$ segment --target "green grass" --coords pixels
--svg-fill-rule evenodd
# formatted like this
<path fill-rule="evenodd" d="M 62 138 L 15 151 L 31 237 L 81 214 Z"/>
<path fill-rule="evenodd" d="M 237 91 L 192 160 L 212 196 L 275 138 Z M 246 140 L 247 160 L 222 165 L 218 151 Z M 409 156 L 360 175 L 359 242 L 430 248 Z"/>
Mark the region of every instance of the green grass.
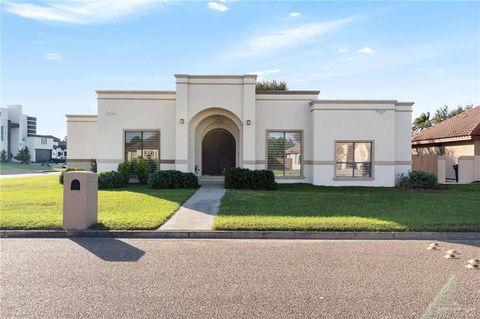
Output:
<path fill-rule="evenodd" d="M 0 180 L 1 186 L 0 213 L 0 228 L 7 229 L 60 229 L 62 225 L 62 219 L 63 191 L 62 186 L 58 182 L 58 175 L 21 178 Z M 93 228 L 118 229 L 155 229 L 165 222 L 195 190 L 191 189 L 165 190 L 154 190 L 141 185 L 131 185 L 125 188 L 116 190 L 99 190 L 99 208 L 98 215 L 99 223 Z"/>
<path fill-rule="evenodd" d="M 330 187 L 322 187 L 305 184 L 295 184 L 293 185 L 279 185 L 279 189 L 275 191 L 228 190 L 222 201 L 219 213 L 216 217 L 214 227 L 218 230 L 305 230 L 348 231 L 480 231 L 480 184 L 445 186 L 436 191 L 407 191 L 390 188 Z"/>
<path fill-rule="evenodd" d="M 40 171 L 44 170 L 45 171 L 53 171 L 52 167 L 48 166 L 34 165 L 29 164 L 11 163 L 0 163 L 0 175 L 14 174 L 19 173 L 24 173 Z"/>

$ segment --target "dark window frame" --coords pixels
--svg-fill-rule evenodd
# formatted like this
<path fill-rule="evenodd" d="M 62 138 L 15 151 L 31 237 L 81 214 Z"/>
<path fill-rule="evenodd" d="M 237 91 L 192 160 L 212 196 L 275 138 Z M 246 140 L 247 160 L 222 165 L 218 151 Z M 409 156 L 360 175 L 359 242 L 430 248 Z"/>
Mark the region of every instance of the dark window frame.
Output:
<path fill-rule="evenodd" d="M 335 160 L 335 178 L 345 178 L 352 179 L 373 178 L 373 141 L 335 141 L 335 154 L 334 152 Z M 355 161 L 355 144 L 370 144 L 370 161 L 358 161 L 360 162 Z M 352 161 L 337 161 L 337 144 L 352 144 Z M 352 164 L 352 175 L 337 175 L 337 164 Z M 369 175 L 365 176 L 355 176 L 356 164 L 369 164 Z"/>
<path fill-rule="evenodd" d="M 300 156 L 299 160 L 300 170 L 299 175 L 285 175 L 285 161 L 282 169 L 283 173 L 282 175 L 275 175 L 275 178 L 284 179 L 304 179 L 304 164 L 303 160 L 304 144 L 304 129 L 266 129 L 265 150 L 266 159 L 265 163 L 265 167 L 268 171 L 269 167 L 269 137 L 270 133 L 283 133 L 283 159 L 286 159 L 285 138 L 287 133 L 300 133 Z"/>
<path fill-rule="evenodd" d="M 160 169 L 160 157 L 161 139 L 160 130 L 156 129 L 125 129 L 123 132 L 124 161 L 128 161 L 127 140 L 127 134 L 130 133 L 135 132 L 139 132 L 141 141 L 140 141 L 142 157 L 143 159 L 144 147 L 144 137 L 143 137 L 145 132 L 154 132 L 158 133 L 158 148 L 154 149 L 146 149 L 149 150 L 157 150 L 158 152 L 158 158 L 152 161 L 154 161 L 156 165 L 156 169 Z"/>

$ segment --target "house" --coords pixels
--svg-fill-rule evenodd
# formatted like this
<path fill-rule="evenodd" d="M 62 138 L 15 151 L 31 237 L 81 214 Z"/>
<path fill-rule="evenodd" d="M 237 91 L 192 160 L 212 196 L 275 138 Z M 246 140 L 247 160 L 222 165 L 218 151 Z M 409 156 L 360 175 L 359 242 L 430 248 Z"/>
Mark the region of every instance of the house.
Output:
<path fill-rule="evenodd" d="M 98 115 L 67 115 L 67 132 L 69 147 L 68 165 L 89 167 L 91 159 L 97 159 L 98 171 L 116 170 L 119 163 L 141 156 L 152 161 L 159 170 L 173 169 L 197 173 L 201 177 L 222 175 L 223 168 L 235 166 L 256 169 L 272 169 L 278 182 L 323 185 L 394 186 L 401 174 L 406 173 L 411 169 L 411 156 L 410 143 L 412 102 L 400 102 L 396 100 L 318 100 L 319 91 L 306 90 L 274 91 L 256 90 L 256 75 L 196 75 L 176 74 L 176 91 L 118 91 L 105 90 L 97 91 Z"/>
<path fill-rule="evenodd" d="M 419 155 L 433 154 L 443 156 L 446 162 L 445 165 L 446 170 L 445 174 L 446 180 L 456 180 L 454 165 L 458 164 L 461 157 L 473 157 L 480 156 L 480 106 L 471 109 L 439 123 L 427 129 L 420 131 L 412 136 L 412 154 Z"/>
<path fill-rule="evenodd" d="M 0 152 L 5 152 L 9 161 L 16 161 L 14 158 L 23 147 L 28 147 L 31 157 L 31 161 L 40 163 L 47 162 L 52 158 L 52 151 L 54 147 L 61 140 L 51 135 L 38 135 L 36 127 L 37 118 L 23 114 L 21 105 L 10 105 L 4 108 L 0 108 Z"/>
<path fill-rule="evenodd" d="M 61 141 L 60 139 L 56 138 L 55 137 L 54 144 L 52 151 L 52 160 L 55 162 L 61 162 L 65 163 L 66 162 L 67 154 L 67 142 L 65 141 Z"/>

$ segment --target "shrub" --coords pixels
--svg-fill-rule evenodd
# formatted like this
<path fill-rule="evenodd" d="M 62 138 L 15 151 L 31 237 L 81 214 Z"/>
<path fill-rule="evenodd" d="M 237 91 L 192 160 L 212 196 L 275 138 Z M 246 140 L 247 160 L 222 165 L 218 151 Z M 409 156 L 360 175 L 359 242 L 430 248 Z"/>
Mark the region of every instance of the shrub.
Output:
<path fill-rule="evenodd" d="M 427 172 L 423 171 L 413 171 L 408 173 L 408 175 L 401 175 L 399 187 L 405 189 L 434 189 L 438 188 L 438 181 L 436 176 L 432 173 Z"/>
<path fill-rule="evenodd" d="M 251 184 L 253 189 L 259 189 L 272 190 L 276 189 L 277 184 L 276 186 L 275 178 L 272 170 L 253 170 L 252 173 L 252 179 Z"/>
<path fill-rule="evenodd" d="M 276 189 L 276 184 L 273 172 L 269 170 L 252 170 L 244 168 L 227 168 L 224 170 L 225 184 L 225 188 L 230 189 L 259 189 L 272 190 Z"/>
<path fill-rule="evenodd" d="M 190 173 L 184 173 L 179 171 L 173 170 L 159 170 L 150 174 L 148 178 L 148 187 L 159 189 L 164 188 L 194 188 L 198 187 L 198 179 L 194 174 Z"/>
<path fill-rule="evenodd" d="M 127 161 L 124 162 L 119 164 L 117 170 L 122 176 L 122 179 L 125 184 L 128 183 L 129 180 L 131 175 L 131 163 Z"/>
<path fill-rule="evenodd" d="M 3 149 L 0 155 L 0 162 L 5 163 L 7 162 L 7 157 L 5 149 L 4 151 Z"/>
<path fill-rule="evenodd" d="M 125 186 L 124 180 L 124 176 L 118 172 L 114 171 L 104 171 L 98 174 L 98 189 L 108 189 L 119 188 Z"/>
<path fill-rule="evenodd" d="M 63 185 L 64 174 L 65 172 L 74 171 L 85 171 L 85 169 L 81 167 L 69 167 L 67 168 L 63 171 L 61 173 L 59 177 L 59 183 Z"/>
<path fill-rule="evenodd" d="M 149 169 L 149 165 L 148 164 L 144 159 L 140 157 L 133 161 L 132 164 L 134 173 L 142 184 L 146 184 L 148 180 Z"/>
<path fill-rule="evenodd" d="M 97 161 L 95 159 L 91 159 L 90 162 L 90 169 L 91 171 L 96 173 L 97 171 Z"/>
<path fill-rule="evenodd" d="M 28 164 L 30 162 L 31 156 L 29 152 L 29 150 L 27 146 L 25 146 L 25 147 L 19 150 L 18 154 L 14 158 L 24 164 Z"/>
<path fill-rule="evenodd" d="M 256 85 L 256 89 L 257 91 L 266 90 L 277 90 L 284 91 L 288 90 L 287 85 L 288 84 L 284 81 L 280 81 L 278 82 L 275 80 L 269 80 L 271 81 L 266 81 L 257 82 Z"/>
<path fill-rule="evenodd" d="M 191 173 L 182 173 L 183 181 L 183 188 L 195 188 L 199 187 L 198 180 L 197 176 L 195 174 Z"/>

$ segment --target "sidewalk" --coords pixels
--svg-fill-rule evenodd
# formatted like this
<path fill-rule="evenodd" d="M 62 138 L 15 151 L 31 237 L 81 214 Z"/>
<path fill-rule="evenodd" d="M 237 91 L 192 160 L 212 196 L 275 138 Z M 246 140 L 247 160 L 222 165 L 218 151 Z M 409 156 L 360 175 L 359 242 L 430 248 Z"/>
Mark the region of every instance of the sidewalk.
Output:
<path fill-rule="evenodd" d="M 158 229 L 160 231 L 174 231 L 207 230 L 211 230 L 214 220 L 214 216 L 217 214 L 220 202 L 225 193 L 223 186 L 217 185 L 204 185 L 193 194 L 179 209 L 169 220 Z"/>

